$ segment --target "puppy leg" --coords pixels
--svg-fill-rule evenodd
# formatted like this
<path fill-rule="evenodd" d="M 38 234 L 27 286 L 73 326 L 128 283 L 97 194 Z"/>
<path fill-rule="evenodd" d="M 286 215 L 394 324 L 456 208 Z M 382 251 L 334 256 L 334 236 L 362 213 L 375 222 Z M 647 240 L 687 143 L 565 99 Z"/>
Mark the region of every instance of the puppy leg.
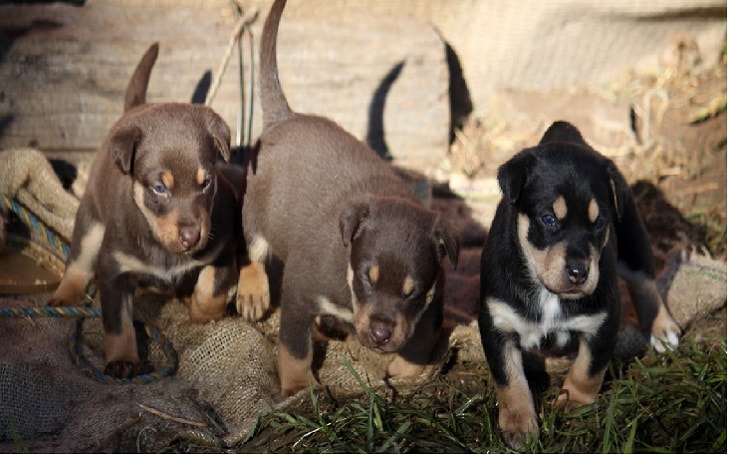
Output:
<path fill-rule="evenodd" d="M 621 263 L 620 274 L 626 281 L 639 321 L 639 327 L 643 334 L 650 334 L 650 341 L 653 348 L 659 352 L 664 352 L 667 348 L 672 349 L 678 346 L 681 330 L 674 320 L 660 295 L 654 280 L 643 272 L 630 270 L 627 266 Z"/>
<path fill-rule="evenodd" d="M 650 239 L 642 221 L 629 188 L 623 178 L 618 174 L 613 177 L 617 200 L 623 200 L 623 213 L 617 226 L 617 239 L 619 266 L 619 273 L 627 282 L 634 306 L 638 316 L 640 329 L 651 342 L 652 346 L 659 352 L 678 346 L 681 330 L 672 317 L 665 303 L 658 292 L 654 279 L 655 275 Z"/>
<path fill-rule="evenodd" d="M 81 223 L 74 232 L 74 236 L 68 261 L 64 275 L 58 287 L 54 292 L 48 303 L 51 306 L 75 306 L 80 303 L 86 291 L 88 284 L 94 276 L 94 270 L 98 254 L 104 235 L 105 229 L 103 225 L 97 222 L 84 223 L 83 215 L 79 215 L 76 220 Z"/>
<path fill-rule="evenodd" d="M 238 290 L 236 306 L 238 311 L 245 320 L 252 321 L 260 319 L 270 307 L 270 293 L 268 277 L 264 265 L 269 255 L 270 247 L 268 243 L 263 237 L 256 235 L 246 244 L 246 249 L 239 275 Z"/>
<path fill-rule="evenodd" d="M 529 439 L 538 437 L 538 422 L 531 391 L 524 370 L 521 348 L 516 343 L 514 334 L 505 333 L 495 328 L 490 310 L 490 303 L 502 303 L 500 300 L 482 296 L 483 303 L 478 319 L 482 343 L 493 381 L 495 385 L 495 392 L 499 409 L 498 423 L 504 443 L 514 450 L 520 450 Z"/>
<path fill-rule="evenodd" d="M 590 404 L 594 402 L 600 390 L 607 367 L 607 361 L 601 363 L 600 367 L 592 366 L 595 360 L 588 342 L 581 338 L 579 346 L 578 354 L 575 361 L 571 366 L 565 379 L 559 396 L 557 402 L 558 409 L 565 411 L 585 405 Z"/>
<path fill-rule="evenodd" d="M 140 360 L 138 355 L 136 335 L 133 324 L 133 304 L 134 290 L 130 283 L 124 277 L 118 276 L 114 279 L 100 280 L 99 291 L 101 299 L 102 313 L 102 319 L 104 330 L 104 345 L 106 362 L 105 373 L 118 378 L 130 378 L 140 373 Z"/>
<path fill-rule="evenodd" d="M 236 308 L 245 320 L 250 321 L 255 321 L 262 318 L 270 306 L 270 294 L 268 277 L 263 263 L 257 262 L 251 262 L 241 268 L 239 274 Z"/>
<path fill-rule="evenodd" d="M 439 342 L 443 320 L 443 306 L 440 296 L 431 302 L 426 310 L 417 323 L 414 332 L 404 347 L 399 351 L 397 356 L 391 361 L 387 368 L 387 376 L 396 379 L 418 376 L 432 361 L 433 352 Z"/>
<path fill-rule="evenodd" d="M 307 387 L 310 381 L 314 385 L 318 384 L 312 371 L 313 349 L 311 335 L 311 330 L 315 317 L 306 310 L 306 303 L 299 299 L 291 299 L 285 288 L 282 298 L 281 316 L 279 333 L 278 354 L 278 363 L 282 397 L 288 397 Z"/>
<path fill-rule="evenodd" d="M 495 374 L 495 369 L 490 367 L 496 384 L 495 391 L 499 409 L 498 422 L 501 433 L 506 445 L 515 450 L 522 448 L 529 440 L 538 436 L 538 422 L 531 391 L 525 375 L 522 360 L 522 354 L 519 348 L 510 341 L 504 344 L 504 351 L 500 353 L 502 357 L 499 361 L 502 365 L 502 371 Z"/>
<path fill-rule="evenodd" d="M 220 267 L 215 265 L 207 265 L 201 270 L 192 295 L 189 312 L 191 320 L 196 323 L 204 323 L 214 320 L 222 319 L 225 316 L 227 304 L 236 288 L 235 285 L 235 258 L 230 258 L 228 265 Z"/>
<path fill-rule="evenodd" d="M 319 384 L 311 369 L 313 356 L 311 341 L 308 344 L 304 358 L 299 358 L 285 345 L 279 342 L 278 349 L 278 364 L 281 387 L 281 393 L 282 397 L 288 397 L 308 387 L 311 382 L 312 386 Z"/>

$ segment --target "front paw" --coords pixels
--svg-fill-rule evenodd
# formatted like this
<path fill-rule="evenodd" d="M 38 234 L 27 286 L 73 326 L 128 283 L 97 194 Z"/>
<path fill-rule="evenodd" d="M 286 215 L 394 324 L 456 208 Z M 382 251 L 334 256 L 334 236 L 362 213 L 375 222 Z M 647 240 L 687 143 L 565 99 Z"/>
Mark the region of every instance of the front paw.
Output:
<path fill-rule="evenodd" d="M 120 361 L 110 361 L 105 367 L 104 372 L 106 375 L 121 379 L 130 379 L 136 376 L 152 373 L 152 366 L 145 362 L 141 363 L 142 362 L 118 360 Z"/>
<path fill-rule="evenodd" d="M 523 448 L 529 441 L 538 438 L 538 423 L 536 414 L 533 408 L 529 406 L 522 406 L 518 405 L 514 407 L 506 406 L 506 403 L 500 403 L 499 412 L 499 426 L 503 440 L 507 446 L 513 450 L 517 451 Z"/>
<path fill-rule="evenodd" d="M 268 278 L 263 264 L 253 262 L 241 268 L 239 276 L 236 305 L 237 311 L 246 321 L 255 321 L 263 318 L 270 306 L 270 295 Z"/>
<path fill-rule="evenodd" d="M 425 368 L 425 365 L 420 365 L 410 362 L 401 356 L 397 354 L 389 364 L 386 371 L 388 378 L 395 379 L 412 378 L 421 374 Z"/>

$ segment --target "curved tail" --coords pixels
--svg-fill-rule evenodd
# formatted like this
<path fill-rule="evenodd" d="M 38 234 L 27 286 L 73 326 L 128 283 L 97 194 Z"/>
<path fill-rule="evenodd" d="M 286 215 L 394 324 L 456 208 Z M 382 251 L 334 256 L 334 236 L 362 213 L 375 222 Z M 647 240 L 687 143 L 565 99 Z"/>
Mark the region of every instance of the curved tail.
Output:
<path fill-rule="evenodd" d="M 273 124 L 284 119 L 291 117 L 293 113 L 283 92 L 279 81 L 276 52 L 277 36 L 281 16 L 287 0 L 275 0 L 264 25 L 260 50 L 260 67 L 259 80 L 264 126 L 264 131 Z"/>
<path fill-rule="evenodd" d="M 125 96 L 124 113 L 133 107 L 145 104 L 146 100 L 146 94 L 151 70 L 157 58 L 159 50 L 159 45 L 156 41 L 148 49 L 138 64 L 131 78 L 126 90 Z"/>

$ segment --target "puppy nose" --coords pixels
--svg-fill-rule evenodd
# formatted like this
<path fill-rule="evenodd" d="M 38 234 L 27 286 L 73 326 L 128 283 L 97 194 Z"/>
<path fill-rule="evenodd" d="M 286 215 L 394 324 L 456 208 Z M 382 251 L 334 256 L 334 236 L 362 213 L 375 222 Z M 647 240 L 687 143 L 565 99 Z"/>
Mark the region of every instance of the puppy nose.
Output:
<path fill-rule="evenodd" d="M 392 333 L 391 324 L 385 321 L 379 320 L 375 320 L 371 322 L 370 329 L 370 334 L 372 339 L 377 345 L 381 345 L 387 343 L 391 337 Z"/>
<path fill-rule="evenodd" d="M 576 285 L 580 285 L 585 283 L 587 279 L 589 269 L 587 264 L 583 262 L 569 262 L 566 268 L 569 280 L 572 284 Z"/>
<path fill-rule="evenodd" d="M 182 226 L 179 231 L 179 237 L 181 244 L 187 248 L 189 248 L 197 244 L 200 239 L 200 231 L 197 227 L 193 226 Z"/>

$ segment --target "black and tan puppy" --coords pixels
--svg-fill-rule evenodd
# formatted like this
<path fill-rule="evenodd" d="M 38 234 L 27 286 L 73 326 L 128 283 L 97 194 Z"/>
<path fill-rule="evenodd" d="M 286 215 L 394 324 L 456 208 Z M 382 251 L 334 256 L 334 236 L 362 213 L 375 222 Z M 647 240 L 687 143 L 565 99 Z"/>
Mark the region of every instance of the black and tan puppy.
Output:
<path fill-rule="evenodd" d="M 332 315 L 351 324 L 360 343 L 377 351 L 398 353 L 385 372 L 392 377 L 406 377 L 419 373 L 427 363 L 438 338 L 442 320 L 443 259 L 447 255 L 455 265 L 459 248 L 458 240 L 449 224 L 436 213 L 420 205 L 410 186 L 369 148 L 327 118 L 293 113 L 278 82 L 276 56 L 276 36 L 285 1 L 276 0 L 268 16 L 262 37 L 260 78 L 264 125 L 258 151 L 252 159 L 244 200 L 244 230 L 252 259 L 262 264 L 271 253 L 284 262 L 278 359 L 282 395 L 290 395 L 307 386 L 309 380 L 314 378 L 312 370 L 312 324 L 319 315 Z M 266 310 L 265 304 L 252 302 L 244 313 L 256 318 Z"/>
<path fill-rule="evenodd" d="M 656 289 L 650 243 L 627 184 L 613 163 L 589 147 L 575 127 L 565 122 L 556 122 L 547 131 L 538 146 L 523 150 L 499 168 L 498 179 L 503 194 L 486 241 L 481 260 L 481 304 L 479 323 L 484 349 L 495 384 L 499 411 L 499 426 L 508 445 L 516 449 L 537 432 L 537 416 L 523 366 L 523 353 L 556 354 L 577 347 L 577 356 L 565 379 L 557 405 L 562 409 L 594 403 L 616 343 L 621 311 L 617 277 L 619 271 L 627 280 L 643 333 L 660 350 L 678 345 L 680 332 Z"/>
<path fill-rule="evenodd" d="M 236 265 L 237 243 L 241 235 L 240 206 L 232 188 L 220 175 L 216 162 L 219 155 L 228 161 L 230 135 L 228 126 L 215 112 L 204 106 L 181 103 L 144 104 L 150 72 L 158 54 L 158 44 L 153 44 L 137 66 L 126 91 L 124 114 L 112 127 L 96 156 L 90 172 L 88 184 L 76 216 L 71 248 L 64 277 L 48 304 L 56 306 L 77 305 L 85 292 L 89 281 L 95 278 L 100 296 L 103 318 L 106 373 L 118 377 L 131 377 L 141 371 L 132 319 L 134 294 L 143 288 L 191 298 L 190 315 L 195 322 L 203 322 L 224 316 L 227 302 L 235 292 L 238 275 Z"/>

